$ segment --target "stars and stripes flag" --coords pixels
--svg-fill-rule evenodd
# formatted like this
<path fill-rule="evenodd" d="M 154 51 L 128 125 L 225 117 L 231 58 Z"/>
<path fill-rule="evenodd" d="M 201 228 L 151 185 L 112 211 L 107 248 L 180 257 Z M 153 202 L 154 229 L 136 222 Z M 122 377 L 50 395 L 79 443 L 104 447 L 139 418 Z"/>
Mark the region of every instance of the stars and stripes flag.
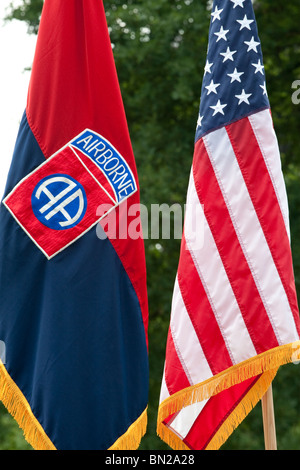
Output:
<path fill-rule="evenodd" d="M 146 429 L 148 394 L 148 361 L 147 338 L 148 313 L 144 240 L 129 238 L 126 224 L 139 219 L 126 213 L 134 205 L 139 206 L 139 189 L 137 172 L 129 134 L 102 0 L 45 0 L 41 20 L 30 82 L 26 109 L 22 119 L 0 212 L 0 339 L 5 355 L 0 362 L 0 398 L 24 431 L 26 438 L 36 450 L 79 450 L 136 449 Z M 115 236 L 107 236 L 103 230 L 108 213 L 115 215 Z"/>
<path fill-rule="evenodd" d="M 268 97 L 261 47 L 251 0 L 215 0 L 212 8 L 208 47 L 196 133 L 193 161 L 188 188 L 185 222 L 178 269 L 174 289 L 158 417 L 158 434 L 172 447 L 178 449 L 218 449 L 268 389 L 279 367 L 299 356 L 299 341 L 300 325 L 291 254 L 288 205 L 278 146 L 273 126 Z M 201 220 L 195 233 L 195 215 Z"/>

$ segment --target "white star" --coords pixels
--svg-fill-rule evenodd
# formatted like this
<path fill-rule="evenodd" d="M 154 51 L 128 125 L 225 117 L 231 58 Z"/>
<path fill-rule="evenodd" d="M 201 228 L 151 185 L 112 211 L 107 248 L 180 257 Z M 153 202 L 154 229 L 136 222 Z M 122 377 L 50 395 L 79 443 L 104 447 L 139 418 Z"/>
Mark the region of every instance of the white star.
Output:
<path fill-rule="evenodd" d="M 266 82 L 264 82 L 264 85 L 260 85 L 260 86 L 263 90 L 263 95 L 268 95 L 267 92 L 266 86 Z"/>
<path fill-rule="evenodd" d="M 260 42 L 256 42 L 254 39 L 254 37 L 253 35 L 250 41 L 244 41 L 245 44 L 248 45 L 248 49 L 247 52 L 251 51 L 252 50 L 256 52 L 257 54 L 258 50 L 257 52 L 257 46 L 261 45 L 260 44 Z"/>
<path fill-rule="evenodd" d="M 224 115 L 223 107 L 224 108 L 228 105 L 226 104 L 222 105 L 219 99 L 217 103 L 215 106 L 210 106 L 211 109 L 214 109 L 213 117 L 214 116 L 218 113 L 222 113 L 220 114 Z"/>
<path fill-rule="evenodd" d="M 216 5 L 215 9 L 214 13 L 213 11 L 211 15 L 213 19 L 212 21 L 213 23 L 216 19 L 218 20 L 222 19 L 220 17 L 221 12 L 222 14 L 223 9 L 218 10 L 218 8 Z"/>
<path fill-rule="evenodd" d="M 254 22 L 254 20 L 248 20 L 247 16 L 245 15 L 243 19 L 241 20 L 236 20 L 237 22 L 241 24 L 240 30 L 244 29 L 242 28 L 246 28 L 250 30 L 251 30 L 250 24 Z"/>
<path fill-rule="evenodd" d="M 230 51 L 230 49 L 228 46 L 227 49 L 225 53 L 220 53 L 220 55 L 224 56 L 224 58 L 223 63 L 228 60 L 234 61 L 233 56 L 237 51 Z"/>
<path fill-rule="evenodd" d="M 213 92 L 213 93 L 217 94 L 217 93 L 216 89 L 221 85 L 217 83 L 215 84 L 212 79 L 210 84 L 211 85 L 209 85 L 205 87 L 208 91 L 208 95 Z"/>
<path fill-rule="evenodd" d="M 255 67 L 256 67 L 255 74 L 259 72 L 263 75 L 264 75 L 263 68 L 264 70 L 264 66 L 262 65 L 260 59 L 257 64 L 253 64 L 255 63 L 251 64 Z"/>
<path fill-rule="evenodd" d="M 202 121 L 204 117 L 205 116 L 202 116 L 199 114 L 197 122 L 197 126 L 200 127 L 202 126 Z"/>
<path fill-rule="evenodd" d="M 215 33 L 214 34 L 219 37 L 218 38 L 216 42 L 217 42 L 222 39 L 224 39 L 226 42 L 227 40 L 226 34 L 230 31 L 229 30 L 225 30 L 224 31 L 223 26 L 221 26 L 220 31 Z"/>
<path fill-rule="evenodd" d="M 231 83 L 233 83 L 235 81 L 241 82 L 240 76 L 244 74 L 244 72 L 238 72 L 236 68 L 235 68 L 234 72 L 230 74 L 226 74 L 230 77 L 231 77 Z"/>
<path fill-rule="evenodd" d="M 250 105 L 248 98 L 253 94 L 246 94 L 244 89 L 243 89 L 241 94 L 239 95 L 235 95 L 239 100 L 239 105 L 244 102 L 249 105 Z"/>
<path fill-rule="evenodd" d="M 244 8 L 243 3 L 246 1 L 244 0 L 232 0 L 230 1 L 234 3 L 234 7 L 232 8 L 236 8 L 238 6 L 242 7 L 243 8 Z"/>
<path fill-rule="evenodd" d="M 206 75 L 206 73 L 210 73 L 211 75 L 212 71 L 211 73 L 211 68 L 213 65 L 213 63 L 209 63 L 208 59 L 205 66 L 205 74 L 203 75 Z"/>

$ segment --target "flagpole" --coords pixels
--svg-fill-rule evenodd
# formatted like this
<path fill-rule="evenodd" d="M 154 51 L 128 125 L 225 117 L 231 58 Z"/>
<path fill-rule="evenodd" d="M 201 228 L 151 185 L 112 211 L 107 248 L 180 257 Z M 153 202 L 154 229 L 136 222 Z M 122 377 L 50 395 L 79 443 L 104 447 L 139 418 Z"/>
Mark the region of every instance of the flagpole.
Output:
<path fill-rule="evenodd" d="M 273 398 L 272 383 L 271 385 L 261 400 L 262 404 L 263 425 L 264 429 L 265 450 L 277 450 L 276 428 L 275 423 L 275 419 Z"/>

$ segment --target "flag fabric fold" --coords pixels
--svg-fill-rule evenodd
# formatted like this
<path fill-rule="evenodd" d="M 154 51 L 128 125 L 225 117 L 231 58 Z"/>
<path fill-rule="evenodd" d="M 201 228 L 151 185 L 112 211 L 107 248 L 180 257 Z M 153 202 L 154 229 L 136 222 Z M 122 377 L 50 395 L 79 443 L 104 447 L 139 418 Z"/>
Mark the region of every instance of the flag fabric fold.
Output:
<path fill-rule="evenodd" d="M 145 258 L 143 240 L 118 235 L 120 226 L 125 234 L 131 219 L 124 211 L 140 202 L 138 178 L 102 0 L 45 0 L 40 25 L 28 93 L 27 105 L 20 126 L 0 213 L 0 338 L 5 347 L 5 360 L 0 361 L 0 398 L 24 431 L 25 437 L 34 448 L 40 450 L 80 450 L 137 449 L 146 430 L 148 394 L 148 358 L 147 339 L 148 313 Z M 105 236 L 103 229 L 108 212 L 115 215 L 117 237 Z"/>
<path fill-rule="evenodd" d="M 262 52 L 251 0 L 215 0 L 212 7 L 207 58 L 204 74 L 192 165 L 188 189 L 185 221 L 178 269 L 174 289 L 158 415 L 157 430 L 159 436 L 173 448 L 199 450 L 219 449 L 234 430 L 267 391 L 280 366 L 299 358 L 299 341 L 300 325 L 291 254 L 288 203 L 281 165 L 279 148 L 274 129 L 267 92 Z"/>

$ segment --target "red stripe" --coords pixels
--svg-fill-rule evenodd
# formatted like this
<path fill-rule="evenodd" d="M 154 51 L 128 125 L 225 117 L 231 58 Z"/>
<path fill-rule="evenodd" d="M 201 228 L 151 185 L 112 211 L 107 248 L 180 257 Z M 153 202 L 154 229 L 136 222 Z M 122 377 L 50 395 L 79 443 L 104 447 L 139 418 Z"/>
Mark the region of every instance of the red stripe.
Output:
<path fill-rule="evenodd" d="M 178 356 L 174 343 L 170 329 L 169 328 L 167 343 L 166 355 L 165 376 L 165 380 L 168 390 L 169 394 L 171 395 L 191 385 L 186 375 Z"/>
<path fill-rule="evenodd" d="M 218 324 L 202 283 L 199 276 L 190 253 L 185 246 L 185 239 L 183 235 L 182 248 L 178 271 L 178 282 L 184 303 L 205 356 L 213 374 L 214 375 L 232 366 L 232 362 Z"/>
<path fill-rule="evenodd" d="M 258 354 L 275 347 L 279 345 L 255 283 L 250 269 L 241 247 L 237 236 L 210 160 L 202 139 L 196 143 L 193 167 L 195 185 L 200 203 L 204 206 L 205 214 L 225 269 L 253 344 Z"/>
<path fill-rule="evenodd" d="M 284 221 L 273 185 L 264 159 L 249 120 L 246 118 L 226 127 L 227 132 L 236 156 L 241 171 L 246 184 L 253 204 L 271 252 L 274 261 L 291 307 L 294 317 L 298 333 L 300 334 L 300 328 L 296 289 L 295 288 L 291 249 Z"/>
<path fill-rule="evenodd" d="M 232 413 L 245 396 L 255 384 L 260 376 L 249 379 L 228 389 L 221 392 L 217 395 L 210 398 L 201 412 L 198 416 L 186 437 L 183 441 L 190 449 L 201 450 L 205 450 L 221 426 Z"/>

